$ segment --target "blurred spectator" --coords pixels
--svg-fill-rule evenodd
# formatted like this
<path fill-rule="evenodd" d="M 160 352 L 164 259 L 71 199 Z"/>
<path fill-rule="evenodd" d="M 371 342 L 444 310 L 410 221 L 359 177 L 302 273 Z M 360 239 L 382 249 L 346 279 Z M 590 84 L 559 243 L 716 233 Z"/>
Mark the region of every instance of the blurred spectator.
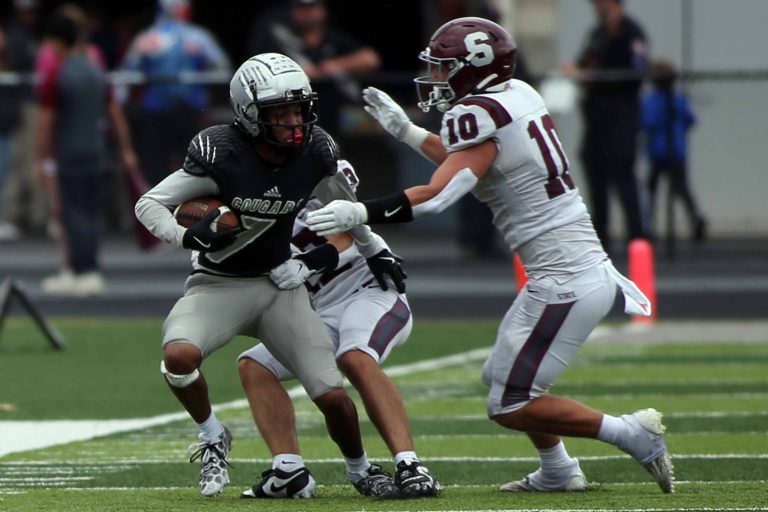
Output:
<path fill-rule="evenodd" d="M 649 180 L 651 226 L 654 227 L 653 221 L 658 180 L 663 176 L 667 178 L 670 196 L 667 214 L 669 244 L 673 242 L 673 198 L 677 197 L 683 201 L 689 218 L 693 241 L 702 242 L 706 235 L 706 222 L 697 205 L 688 183 L 688 155 L 687 134 L 696 122 L 696 118 L 686 97 L 675 90 L 676 70 L 670 61 L 657 61 L 652 64 L 651 73 L 654 89 L 643 97 L 642 106 L 642 128 L 647 138 L 647 151 L 651 169 Z"/>
<path fill-rule="evenodd" d="M 6 206 L 7 189 L 6 184 L 12 169 L 15 137 L 22 125 L 22 109 L 25 96 L 25 82 L 17 75 L 12 81 L 0 86 L 0 240 L 15 240 L 19 235 L 17 227 L 8 221 Z M 32 72 L 35 44 L 31 26 L 35 20 L 36 3 L 32 0 L 16 0 L 14 16 L 0 27 L 0 72 L 27 73 Z"/>
<path fill-rule="evenodd" d="M 60 274 L 45 279 L 41 286 L 46 293 L 62 295 L 93 295 L 103 293 L 104 283 L 98 264 L 99 230 L 101 211 L 104 147 L 104 122 L 109 114 L 121 145 L 123 162 L 126 168 L 136 170 L 137 162 L 131 147 L 129 133 L 119 105 L 112 99 L 103 69 L 95 63 L 86 50 L 84 25 L 65 13 L 59 13 L 52 18 L 46 28 L 45 49 L 54 59 L 46 66 L 39 90 L 38 145 L 37 176 L 54 177 L 66 246 L 66 257 Z"/>
<path fill-rule="evenodd" d="M 88 41 L 98 48 L 104 62 L 105 69 L 112 70 L 119 66 L 121 58 L 121 50 L 125 52 L 125 48 L 120 48 L 120 40 L 118 34 L 107 20 L 103 5 L 98 2 L 90 2 L 87 8 L 84 21 L 87 29 Z"/>
<path fill-rule="evenodd" d="M 597 233 L 606 250 L 610 250 L 609 219 L 609 189 L 616 189 L 625 215 L 627 236 L 630 240 L 647 236 L 642 220 L 638 187 L 635 172 L 635 163 L 640 112 L 639 93 L 647 63 L 647 39 L 643 28 L 626 14 L 622 0 L 591 0 L 599 23 L 589 32 L 585 46 L 578 59 L 576 66 L 566 65 L 563 70 L 567 75 L 579 77 L 584 87 L 582 110 L 584 121 L 584 131 L 581 154 L 591 195 L 591 213 Z M 604 76 L 617 72 L 619 76 Z"/>
<path fill-rule="evenodd" d="M 180 76 L 185 72 L 218 71 L 229 74 L 229 59 L 213 36 L 207 30 L 190 22 L 191 6 L 189 0 L 159 0 L 155 22 L 135 37 L 126 55 L 123 67 L 127 70 L 142 71 L 150 83 L 140 89 L 133 127 L 136 135 L 136 144 L 145 177 L 150 186 L 157 184 L 173 170 L 180 168 L 189 142 L 201 128 L 203 121 L 202 116 L 208 105 L 207 87 L 202 84 L 186 84 L 179 81 Z"/>
<path fill-rule="evenodd" d="M 375 71 L 380 65 L 379 55 L 373 48 L 365 46 L 349 35 L 329 26 L 327 9 L 323 0 L 291 0 L 287 24 L 279 11 L 274 11 L 269 21 L 256 23 L 252 29 L 248 51 L 250 55 L 271 51 L 283 53 L 299 63 L 312 81 L 313 87 L 322 101 L 318 102 L 318 116 L 325 129 L 334 135 L 338 135 L 341 122 L 340 114 L 345 104 L 361 104 L 360 87 L 355 76 Z"/>
<path fill-rule="evenodd" d="M 70 265 L 68 244 L 66 238 L 66 231 L 62 225 L 60 193 L 55 158 L 42 157 L 42 153 L 52 153 L 52 147 L 45 147 L 50 144 L 47 123 L 51 123 L 50 112 L 46 111 L 45 102 L 55 95 L 58 77 L 62 64 L 62 59 L 48 37 L 41 45 L 36 57 L 35 68 L 37 79 L 36 86 L 39 102 L 35 115 L 37 156 L 33 169 L 37 184 L 43 188 L 47 205 L 47 232 L 56 242 L 61 262 L 60 273 L 45 279 L 42 284 L 43 290 L 71 289 L 73 281 L 73 277 Z M 87 33 L 85 29 L 85 14 L 81 7 L 73 4 L 65 4 L 56 9 L 55 16 L 68 18 L 73 21 L 78 29 L 75 45 L 77 52 L 86 54 L 89 60 L 99 67 L 104 68 L 103 60 L 99 51 L 96 47 L 87 43 Z"/>
<path fill-rule="evenodd" d="M 18 141 L 24 138 L 22 132 L 25 106 L 29 97 L 29 83 L 25 82 L 23 76 L 18 76 L 13 81 L 0 86 L 0 240 L 12 240 L 18 238 L 18 228 L 7 220 L 13 217 L 13 209 L 20 210 L 18 203 L 13 204 L 15 198 L 21 195 L 21 189 L 34 190 L 31 179 L 25 181 L 23 175 L 32 173 L 25 173 L 21 166 L 14 165 L 14 160 L 21 161 L 23 156 L 17 149 L 26 147 Z M 0 28 L 0 72 L 31 73 L 34 67 L 34 56 L 36 45 L 34 26 L 37 19 L 37 0 L 15 0 L 13 14 L 9 19 L 5 20 Z M 30 206 L 28 202 L 24 210 Z"/>

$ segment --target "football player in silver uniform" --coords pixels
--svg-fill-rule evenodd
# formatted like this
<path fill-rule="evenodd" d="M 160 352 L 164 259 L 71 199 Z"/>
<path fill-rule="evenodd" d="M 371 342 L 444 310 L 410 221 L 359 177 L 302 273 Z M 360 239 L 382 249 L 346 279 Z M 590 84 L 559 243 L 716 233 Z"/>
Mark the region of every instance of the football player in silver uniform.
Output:
<path fill-rule="evenodd" d="M 392 350 L 407 340 L 412 328 L 412 316 L 405 294 L 404 274 L 398 266 L 394 274 L 371 272 L 380 260 L 364 258 L 347 232 L 323 238 L 308 229 L 305 221 L 306 213 L 323 205 L 313 198 L 295 220 L 292 242 L 297 250 L 294 257 L 272 270 L 269 276 L 280 289 L 292 289 L 305 284 L 313 307 L 323 321 L 336 348 L 335 356 L 339 367 L 359 393 L 372 422 L 377 428 L 394 457 L 395 468 L 406 468 L 410 477 L 396 480 L 397 489 L 391 489 L 392 479 L 380 466 L 369 464 L 366 456 L 358 460 L 345 458 L 348 477 L 358 491 L 365 496 L 410 497 L 435 497 L 442 488 L 417 457 L 403 402 L 395 385 L 380 367 Z M 273 467 L 264 472 L 261 480 L 241 495 L 245 498 L 314 497 L 314 480 L 305 466 L 299 450 L 293 405 L 281 382 L 293 379 L 294 375 L 275 358 L 264 344 L 259 344 L 239 355 L 238 361 L 241 383 L 248 399 L 254 419 L 273 456 Z M 352 167 L 346 160 L 339 160 L 338 173 L 345 176 L 354 189 L 359 180 Z M 296 493 L 290 493 L 293 480 L 307 478 L 311 482 Z M 368 470 L 368 478 L 359 478 L 358 473 Z"/>
<path fill-rule="evenodd" d="M 419 106 L 426 111 L 434 107 L 444 113 L 439 137 L 413 124 L 399 105 L 383 92 L 370 87 L 363 92 L 367 110 L 388 132 L 439 165 L 428 184 L 412 187 L 391 196 L 361 202 L 335 201 L 308 215 L 308 225 L 321 235 L 333 234 L 363 223 L 407 222 L 423 215 L 439 213 L 469 191 L 492 209 L 495 224 L 512 250 L 519 254 L 530 279 L 502 320 L 492 353 L 483 367 L 483 380 L 490 388 L 487 404 L 488 416 L 502 426 L 527 433 L 539 453 L 540 467 L 524 478 L 501 486 L 504 491 L 585 491 L 587 482 L 577 460 L 568 455 L 560 436 L 596 438 L 622 449 L 650 472 L 664 492 L 673 492 L 673 467 L 664 441 L 661 414 L 652 408 L 616 417 L 603 413 L 578 402 L 549 394 L 549 389 L 571 361 L 594 328 L 611 309 L 618 288 L 624 294 L 625 312 L 648 316 L 652 305 L 634 284 L 616 271 L 601 245 L 580 194 L 568 171 L 569 163 L 552 120 L 540 95 L 526 83 L 512 78 L 517 47 L 509 33 L 497 24 L 480 18 L 462 18 L 448 22 L 437 30 L 419 58 L 427 64 L 427 75 L 415 79 L 420 99 Z"/>
<path fill-rule="evenodd" d="M 201 368 L 204 359 L 239 334 L 260 339 L 277 359 L 296 376 L 325 417 L 328 430 L 346 458 L 366 461 L 355 406 L 342 387 L 342 377 L 336 364 L 334 346 L 320 317 L 312 310 L 306 288 L 280 289 L 270 279 L 269 272 L 291 258 L 290 243 L 295 217 L 311 196 L 326 202 L 333 198 L 352 198 L 345 176 L 337 174 L 338 148 L 330 135 L 316 125 L 316 97 L 306 75 L 296 63 L 282 54 L 266 53 L 249 58 L 235 73 L 229 87 L 235 122 L 203 129 L 190 143 L 183 167 L 152 188 L 136 203 L 136 215 L 153 234 L 169 243 L 192 250 L 193 270 L 185 283 L 184 296 L 179 299 L 164 322 L 161 371 L 171 390 L 199 427 L 199 443 L 192 446 L 192 461 L 200 459 L 200 492 L 205 496 L 217 496 L 229 482 L 227 460 L 233 437 L 212 411 L 207 384 Z M 193 198 L 215 196 L 240 217 L 241 231 L 218 232 L 210 226 L 218 212 L 214 211 L 189 228 L 182 227 L 171 213 L 175 207 Z M 357 246 L 365 257 L 377 260 L 377 270 L 397 267 L 393 255 L 365 230 L 352 232 Z M 372 477 L 367 467 L 360 467 L 358 478 Z"/>

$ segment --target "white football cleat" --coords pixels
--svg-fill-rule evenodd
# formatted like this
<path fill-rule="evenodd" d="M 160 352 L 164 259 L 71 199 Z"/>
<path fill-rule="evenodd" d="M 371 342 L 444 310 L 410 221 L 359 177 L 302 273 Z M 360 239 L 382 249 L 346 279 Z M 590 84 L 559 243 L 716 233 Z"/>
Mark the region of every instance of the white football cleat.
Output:
<path fill-rule="evenodd" d="M 673 464 L 665 443 L 664 436 L 666 428 L 662 422 L 662 414 L 653 408 L 639 410 L 630 415 L 621 416 L 630 426 L 634 427 L 634 436 L 628 440 L 628 447 L 621 449 L 629 454 L 652 475 L 664 493 L 673 493 L 675 480 Z"/>
<path fill-rule="evenodd" d="M 575 463 L 574 467 L 565 478 L 558 481 L 550 477 L 544 477 L 541 468 L 528 475 L 523 479 L 509 482 L 500 486 L 500 490 L 506 492 L 582 492 L 587 490 L 587 480 L 578 463 L 578 459 L 573 459 Z"/>

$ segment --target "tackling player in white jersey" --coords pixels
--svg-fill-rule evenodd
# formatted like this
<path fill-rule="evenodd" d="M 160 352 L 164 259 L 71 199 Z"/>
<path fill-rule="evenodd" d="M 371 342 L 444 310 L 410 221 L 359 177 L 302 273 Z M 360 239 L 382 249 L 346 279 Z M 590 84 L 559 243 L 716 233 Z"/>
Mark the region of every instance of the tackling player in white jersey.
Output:
<path fill-rule="evenodd" d="M 335 356 L 339 367 L 359 393 L 372 423 L 376 426 L 394 457 L 395 481 L 378 465 L 369 463 L 366 455 L 359 460 L 345 458 L 348 478 L 362 495 L 377 497 L 411 497 L 434 496 L 440 492 L 440 485 L 416 456 L 407 416 L 397 388 L 380 367 L 393 348 L 405 342 L 412 329 L 411 312 L 405 294 L 404 274 L 399 265 L 378 267 L 378 258 L 364 258 L 347 232 L 323 238 L 310 230 L 305 221 L 308 212 L 322 205 L 314 198 L 299 214 L 294 224 L 292 243 L 300 252 L 271 271 L 270 278 L 281 289 L 288 290 L 306 284 L 313 308 L 321 318 L 335 346 Z M 300 454 L 296 432 L 294 410 L 290 399 L 280 382 L 296 377 L 272 355 L 264 344 L 259 344 L 239 355 L 238 361 L 241 382 L 248 399 L 254 419 L 273 456 L 273 467 L 262 474 L 261 480 L 242 494 L 242 498 L 309 498 L 315 496 L 315 483 Z M 351 165 L 346 160 L 338 160 L 338 173 L 344 175 L 353 189 L 359 181 Z M 386 247 L 386 242 L 374 233 L 370 233 L 381 247 Z"/>
<path fill-rule="evenodd" d="M 601 245 L 578 190 L 568 172 L 569 164 L 541 95 L 524 82 L 513 79 L 516 45 L 508 32 L 495 23 L 479 18 L 460 18 L 440 26 L 419 58 L 427 63 L 428 75 L 416 79 L 422 110 L 435 107 L 444 112 L 440 137 L 412 124 L 402 108 L 383 92 L 370 87 L 363 92 L 367 110 L 388 132 L 439 165 L 429 183 L 386 197 L 363 202 L 335 201 L 307 216 L 310 227 L 321 234 L 337 233 L 362 223 L 405 222 L 424 215 L 438 213 L 470 191 L 493 210 L 494 222 L 513 251 L 518 251 L 530 279 L 501 322 L 494 348 L 483 368 L 483 380 L 490 388 L 487 404 L 488 416 L 502 426 L 527 433 L 539 453 L 540 468 L 523 479 L 502 485 L 504 491 L 585 491 L 587 482 L 577 460 L 569 456 L 559 436 L 596 438 L 622 449 L 650 472 L 664 492 L 673 492 L 673 469 L 663 436 L 665 428 L 656 409 L 646 409 L 617 417 L 608 415 L 575 401 L 550 395 L 548 390 L 572 360 L 593 329 L 611 309 L 618 287 L 623 293 L 627 313 L 650 315 L 651 304 L 633 283 L 616 271 Z"/>

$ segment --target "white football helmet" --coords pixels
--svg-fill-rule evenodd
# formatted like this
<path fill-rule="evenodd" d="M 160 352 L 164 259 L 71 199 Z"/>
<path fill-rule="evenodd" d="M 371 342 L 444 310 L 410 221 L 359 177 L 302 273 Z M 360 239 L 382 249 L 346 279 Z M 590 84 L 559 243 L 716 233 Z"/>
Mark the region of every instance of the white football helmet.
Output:
<path fill-rule="evenodd" d="M 233 110 L 235 124 L 252 137 L 262 137 L 265 141 L 275 145 L 293 147 L 273 139 L 272 131 L 268 129 L 272 125 L 261 117 L 262 110 L 271 106 L 296 103 L 301 103 L 303 121 L 301 128 L 303 133 L 302 144 L 308 143 L 311 126 L 318 120 L 315 111 L 317 96 L 312 90 L 308 77 L 299 65 L 287 56 L 276 53 L 264 53 L 253 56 L 242 64 L 235 73 L 230 83 L 230 99 Z"/>

